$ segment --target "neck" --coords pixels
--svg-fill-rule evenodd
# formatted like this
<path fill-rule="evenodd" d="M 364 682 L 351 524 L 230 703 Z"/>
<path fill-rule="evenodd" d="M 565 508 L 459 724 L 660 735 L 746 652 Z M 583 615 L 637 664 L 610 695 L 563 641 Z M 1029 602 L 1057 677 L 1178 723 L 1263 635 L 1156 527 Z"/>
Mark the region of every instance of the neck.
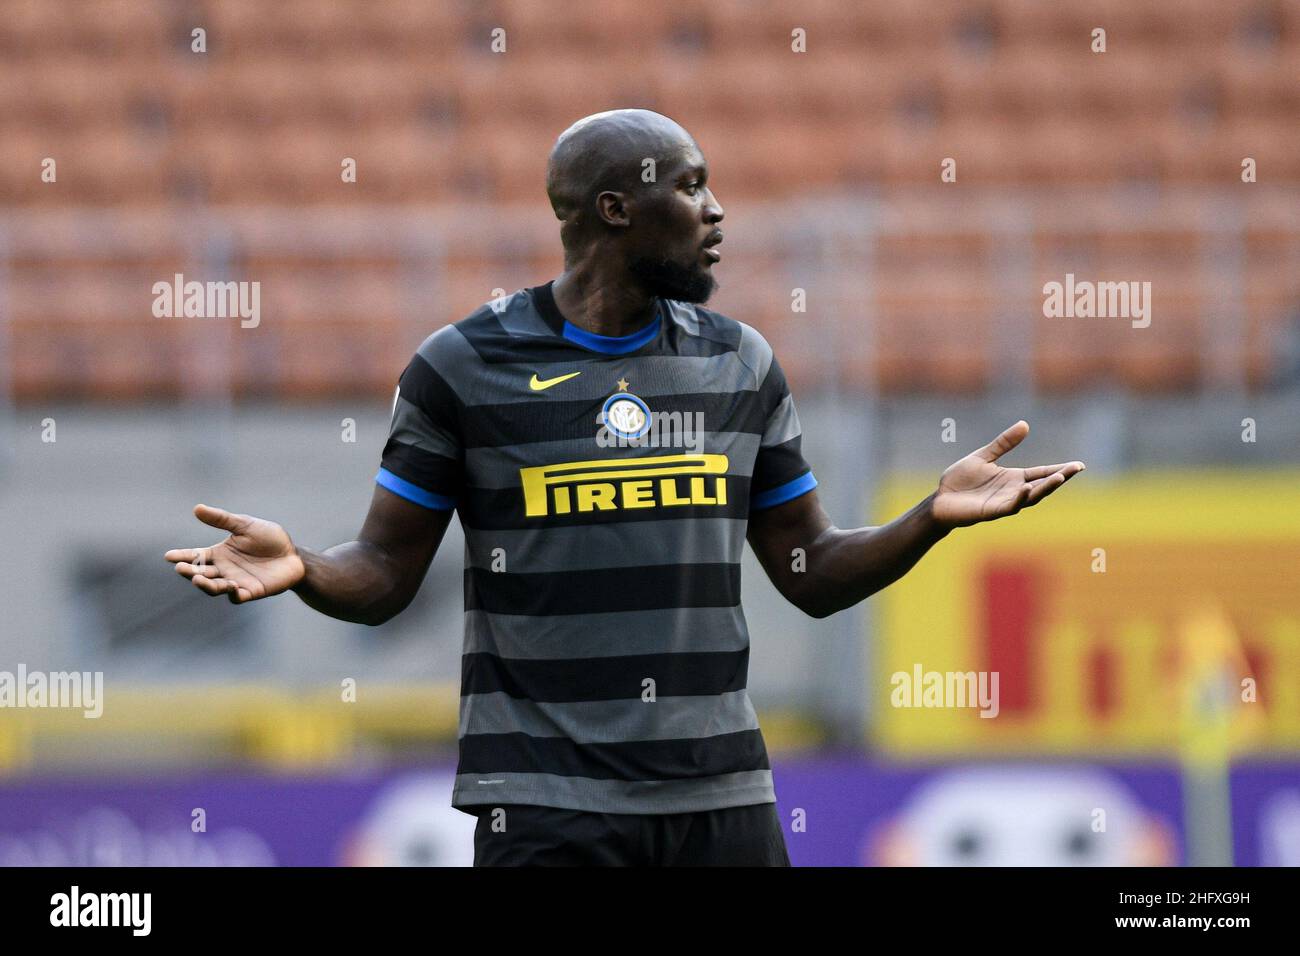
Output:
<path fill-rule="evenodd" d="M 655 298 L 624 272 L 614 275 L 589 263 L 577 262 L 568 265 L 563 273 L 555 279 L 552 289 L 557 308 L 571 324 L 594 334 L 615 337 L 630 335 L 645 327 L 655 316 Z"/>

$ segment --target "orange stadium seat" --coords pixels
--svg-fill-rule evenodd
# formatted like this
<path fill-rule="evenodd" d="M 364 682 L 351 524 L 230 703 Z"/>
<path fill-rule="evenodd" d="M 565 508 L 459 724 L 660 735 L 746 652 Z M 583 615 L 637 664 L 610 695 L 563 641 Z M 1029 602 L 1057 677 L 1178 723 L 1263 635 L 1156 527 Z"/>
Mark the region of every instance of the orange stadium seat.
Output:
<path fill-rule="evenodd" d="M 1241 160 L 1247 156 L 1256 159 L 1259 182 L 1293 182 L 1300 178 L 1300 150 L 1296 149 L 1295 132 L 1299 127 L 1281 125 L 1277 122 L 1255 117 L 1237 117 L 1224 122 L 1208 132 L 1205 138 L 1208 147 L 1217 156 L 1224 157 L 1224 166 L 1231 168 L 1232 174 L 1227 181 L 1235 185 L 1241 183 Z"/>
<path fill-rule="evenodd" d="M 73 128 L 136 125 L 159 125 L 166 117 L 157 113 L 167 103 L 160 78 L 163 74 L 160 59 L 147 56 L 138 60 L 107 61 L 82 55 L 61 55 L 46 61 L 35 59 L 7 64 L 0 85 L 0 99 L 5 105 L 4 120 L 28 127 L 57 131 Z"/>
<path fill-rule="evenodd" d="M 219 59 L 212 63 L 183 64 L 183 81 L 178 90 L 178 124 L 183 128 L 228 122 L 237 122 L 251 128 L 310 117 L 312 100 L 318 93 L 322 79 L 314 68 L 298 59 L 274 57 L 242 63 Z"/>
<path fill-rule="evenodd" d="M 164 45 L 167 28 L 166 6 L 153 0 L 104 0 L 71 8 L 38 0 L 7 0 L 0 22 L 0 54 L 20 56 L 39 51 L 56 56 L 73 50 L 101 57 L 123 57 Z"/>
<path fill-rule="evenodd" d="M 1046 5 L 1030 0 L 993 0 L 992 6 L 999 36 L 1012 42 L 1031 41 L 1046 47 L 1049 41 L 1089 48 L 1092 28 L 1101 27 L 1107 30 L 1108 50 L 1121 46 L 1128 37 L 1134 42 L 1150 45 L 1153 40 L 1178 34 L 1181 42 L 1190 38 L 1223 35 L 1219 32 L 1227 21 L 1222 13 L 1223 5 L 1194 0 L 1194 5 L 1180 5 L 1174 8 L 1160 8 L 1156 5 L 1140 6 L 1120 0 L 1102 0 L 1086 5 Z"/>
<path fill-rule="evenodd" d="M 460 45 L 462 17 L 452 4 L 430 3 L 425 0 L 387 0 L 383 3 L 375 3 L 359 0 L 354 6 L 353 19 L 362 26 L 362 35 L 368 38 L 369 45 L 376 50 L 395 50 L 419 54 L 421 59 L 433 54 L 445 54 Z"/>
<path fill-rule="evenodd" d="M 342 271 L 336 261 L 322 261 L 313 268 L 274 266 L 253 261 L 246 264 L 243 271 L 261 282 L 261 309 L 263 322 L 310 323 L 316 320 L 350 320 L 363 327 L 373 319 L 381 328 L 384 321 L 392 322 L 402 314 L 401 280 L 396 276 L 378 274 L 364 267 Z"/>
<path fill-rule="evenodd" d="M 277 394 L 285 396 L 320 397 L 343 394 L 390 394 L 398 373 L 410 356 L 397 357 L 394 341 L 396 328 L 390 323 L 315 318 L 309 321 L 285 322 L 269 328 L 260 336 L 250 334 L 237 337 L 237 346 L 241 351 L 237 369 L 251 368 L 252 351 L 270 344 L 275 375 L 272 380 Z M 265 388 L 260 375 L 239 379 L 241 392 L 251 393 Z"/>
<path fill-rule="evenodd" d="M 50 138 L 48 154 L 57 160 L 57 194 L 60 201 L 98 204 L 125 201 L 159 202 L 168 198 L 170 181 L 170 144 L 165 138 L 118 127 L 101 129 L 76 129 Z M 33 178 L 33 189 L 41 185 Z"/>
<path fill-rule="evenodd" d="M 51 154 L 51 144 L 47 136 L 38 131 L 17 127 L 10 136 L 7 130 L 0 140 L 0 202 L 8 206 L 26 206 L 58 201 L 59 183 L 43 183 L 40 178 L 43 160 Z"/>
<path fill-rule="evenodd" d="M 501 26 L 507 30 L 507 48 L 535 56 L 544 51 L 559 51 L 567 55 L 605 55 L 620 47 L 659 43 L 668 37 L 676 24 L 696 18 L 692 11 L 666 4 L 647 4 L 634 0 L 605 0 L 598 15 L 578 4 L 541 4 L 529 2 L 507 2 L 500 5 L 498 11 L 484 16 L 483 25 Z"/>
<path fill-rule="evenodd" d="M 409 123 L 387 127 L 371 127 L 359 132 L 346 143 L 346 152 L 341 152 L 334 168 L 335 182 L 338 178 L 342 156 L 347 155 L 357 160 L 358 182 L 336 191 L 341 199 L 352 197 L 353 201 L 394 202 L 417 197 L 423 202 L 455 198 L 453 184 L 458 162 L 456 138 L 413 127 Z"/>
<path fill-rule="evenodd" d="M 310 124 L 276 127 L 273 135 L 255 135 L 241 126 L 207 127 L 200 138 L 186 144 L 185 155 L 211 201 L 221 203 L 253 200 L 270 203 L 331 200 L 338 201 L 346 196 L 341 176 L 341 160 L 355 152 L 345 136 L 329 128 Z"/>
<path fill-rule="evenodd" d="M 347 39 L 350 27 L 358 18 L 359 11 L 356 5 L 348 2 L 322 3 L 317 0 L 282 0 L 274 4 L 259 3 L 255 0 L 223 0 L 207 9 L 209 49 L 234 59 L 260 59 L 263 52 L 271 51 L 280 56 L 295 56 L 316 54 Z"/>

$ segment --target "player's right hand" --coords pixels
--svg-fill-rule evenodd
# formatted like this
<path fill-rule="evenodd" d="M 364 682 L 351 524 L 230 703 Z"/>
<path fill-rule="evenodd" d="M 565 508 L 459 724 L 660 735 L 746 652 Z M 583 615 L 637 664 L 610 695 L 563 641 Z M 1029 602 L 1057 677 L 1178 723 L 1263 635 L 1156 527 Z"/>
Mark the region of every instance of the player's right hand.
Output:
<path fill-rule="evenodd" d="M 289 536 L 280 525 L 263 519 L 198 504 L 194 510 L 195 516 L 207 525 L 230 532 L 230 536 L 218 544 L 205 548 L 172 549 L 163 556 L 174 564 L 178 573 L 190 579 L 195 586 L 211 596 L 226 595 L 232 603 L 243 603 L 278 594 L 298 584 L 305 574 L 304 565 Z"/>

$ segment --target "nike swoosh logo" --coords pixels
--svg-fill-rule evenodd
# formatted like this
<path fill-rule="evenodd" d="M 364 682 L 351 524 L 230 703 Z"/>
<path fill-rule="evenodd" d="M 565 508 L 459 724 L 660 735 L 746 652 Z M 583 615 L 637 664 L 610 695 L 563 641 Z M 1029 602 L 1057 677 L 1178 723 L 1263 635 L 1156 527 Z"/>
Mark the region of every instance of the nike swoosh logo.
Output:
<path fill-rule="evenodd" d="M 544 390 L 552 386 L 573 378 L 581 374 L 580 371 L 559 376 L 546 380 L 539 380 L 535 372 L 532 376 L 529 385 L 532 390 L 537 391 Z"/>

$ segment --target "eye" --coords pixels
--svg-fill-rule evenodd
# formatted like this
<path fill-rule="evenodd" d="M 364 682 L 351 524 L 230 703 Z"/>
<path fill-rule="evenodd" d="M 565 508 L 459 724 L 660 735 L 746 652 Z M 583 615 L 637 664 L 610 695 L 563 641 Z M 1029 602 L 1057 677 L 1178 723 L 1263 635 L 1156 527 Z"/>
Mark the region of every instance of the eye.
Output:
<path fill-rule="evenodd" d="M 694 195 L 702 187 L 703 183 L 700 181 L 696 181 L 687 185 L 685 188 L 689 194 Z"/>

